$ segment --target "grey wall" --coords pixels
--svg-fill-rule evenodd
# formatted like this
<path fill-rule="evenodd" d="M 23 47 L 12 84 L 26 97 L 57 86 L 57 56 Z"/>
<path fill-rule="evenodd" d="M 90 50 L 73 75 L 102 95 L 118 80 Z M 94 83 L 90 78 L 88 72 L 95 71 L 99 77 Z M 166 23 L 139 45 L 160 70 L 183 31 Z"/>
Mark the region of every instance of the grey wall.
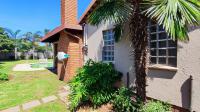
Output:
<path fill-rule="evenodd" d="M 169 67 L 164 67 L 169 69 L 168 70 L 160 69 L 154 70 L 156 69 L 148 69 L 147 88 L 147 96 L 154 98 L 159 100 L 166 101 L 172 104 L 189 109 L 191 104 L 192 109 L 196 111 L 200 111 L 200 54 L 200 31 L 198 28 L 194 28 L 189 32 L 190 40 L 189 42 L 178 42 L 178 55 L 177 64 L 179 65 L 171 71 Z M 130 71 L 130 79 L 131 85 L 134 85 L 135 78 L 134 71 L 134 59 L 131 53 L 131 44 L 128 37 L 128 30 L 126 30 L 124 37 L 121 41 L 115 44 L 115 61 L 114 63 L 116 68 L 124 74 L 123 80 L 126 85 L 126 73 Z M 102 33 L 103 30 L 107 30 L 113 28 L 113 23 L 104 23 L 97 27 L 86 25 L 88 30 L 87 32 L 88 36 L 87 40 L 88 46 L 88 54 L 89 55 L 85 56 L 85 60 L 90 58 L 97 61 L 101 61 L 102 59 L 103 36 Z M 190 95 L 190 75 L 195 79 L 193 80 L 192 95 Z M 192 98 L 192 104 L 189 103 Z M 178 69 L 175 72 L 174 69 Z"/>
<path fill-rule="evenodd" d="M 162 70 L 157 70 L 149 69 L 148 76 L 148 81 L 147 94 L 150 98 L 151 97 L 172 103 L 172 104 L 186 108 L 190 109 L 190 101 L 192 98 L 192 109 L 196 111 L 200 111 L 200 31 L 197 27 L 197 29 L 194 29 L 189 32 L 190 40 L 189 42 L 178 42 L 178 53 L 177 62 L 178 66 L 177 67 L 178 71 Z M 194 81 L 193 79 L 192 96 L 190 90 L 191 89 L 190 84 L 190 75 L 193 76 Z"/>
<path fill-rule="evenodd" d="M 130 85 L 134 85 L 134 83 L 135 77 L 133 72 L 134 70 L 133 64 L 134 62 L 133 56 L 131 54 L 131 49 L 132 49 L 130 45 L 131 45 L 127 34 L 128 34 L 128 31 L 127 31 L 120 42 L 116 43 L 115 44 L 114 59 L 115 57 L 114 65 L 115 63 L 115 68 L 119 71 L 123 73 L 123 81 L 125 86 L 126 86 L 127 74 L 127 72 L 129 72 L 130 80 Z M 102 31 L 106 30 L 113 29 L 113 24 L 108 22 L 109 23 L 102 24 L 96 27 L 97 26 L 86 25 L 88 32 L 87 30 L 88 39 L 87 37 L 88 50 L 88 54 L 89 55 L 85 56 L 85 61 L 87 61 L 87 59 L 92 59 L 96 61 L 102 61 L 102 56 L 103 40 L 103 36 Z"/>

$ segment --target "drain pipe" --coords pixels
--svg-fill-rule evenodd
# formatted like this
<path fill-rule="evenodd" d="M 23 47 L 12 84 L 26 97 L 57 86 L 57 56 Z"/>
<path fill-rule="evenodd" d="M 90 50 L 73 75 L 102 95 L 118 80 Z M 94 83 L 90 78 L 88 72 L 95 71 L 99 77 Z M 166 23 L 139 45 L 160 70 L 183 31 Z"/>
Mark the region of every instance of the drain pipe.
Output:
<path fill-rule="evenodd" d="M 194 111 L 193 110 L 193 105 L 192 107 L 193 103 L 193 78 L 190 74 L 190 112 L 196 112 Z"/>

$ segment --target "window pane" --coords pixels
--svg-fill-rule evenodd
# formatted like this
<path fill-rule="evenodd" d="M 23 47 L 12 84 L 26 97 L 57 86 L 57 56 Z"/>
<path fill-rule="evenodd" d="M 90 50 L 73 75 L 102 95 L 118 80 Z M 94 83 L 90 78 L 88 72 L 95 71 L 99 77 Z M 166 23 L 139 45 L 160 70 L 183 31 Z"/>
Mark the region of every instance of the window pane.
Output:
<path fill-rule="evenodd" d="M 151 40 L 156 40 L 157 39 L 156 35 L 158 34 L 151 34 Z"/>
<path fill-rule="evenodd" d="M 156 58 L 155 57 L 151 57 L 150 60 L 151 65 L 152 64 L 156 64 Z"/>
<path fill-rule="evenodd" d="M 151 25 L 156 25 L 158 24 L 154 21 L 151 21 Z"/>
<path fill-rule="evenodd" d="M 169 58 L 168 62 L 170 66 L 176 67 L 177 66 L 177 62 L 176 58 Z"/>
<path fill-rule="evenodd" d="M 167 39 L 167 35 L 164 31 L 163 33 L 159 33 L 159 39 Z"/>
<path fill-rule="evenodd" d="M 152 33 L 157 31 L 157 26 L 155 25 L 156 26 L 151 26 L 150 29 L 151 34 Z"/>
<path fill-rule="evenodd" d="M 111 44 L 114 45 L 114 41 L 115 40 L 111 41 Z"/>
<path fill-rule="evenodd" d="M 160 51 L 159 49 L 159 56 L 166 56 L 166 50 L 165 49 L 161 49 Z"/>
<path fill-rule="evenodd" d="M 177 56 L 177 50 L 175 49 L 168 49 L 169 56 Z"/>
<path fill-rule="evenodd" d="M 151 46 L 149 47 L 153 48 L 157 48 L 157 42 L 151 42 Z"/>
<path fill-rule="evenodd" d="M 156 50 L 151 50 L 151 54 L 149 55 L 153 56 L 157 56 L 157 54 Z"/>
<path fill-rule="evenodd" d="M 112 46 L 112 50 L 114 50 L 114 46 Z"/>
<path fill-rule="evenodd" d="M 106 41 L 105 40 L 104 45 L 108 45 L 108 41 Z"/>
<path fill-rule="evenodd" d="M 166 58 L 159 58 L 159 64 L 166 64 Z"/>
<path fill-rule="evenodd" d="M 107 54 L 108 53 L 104 51 L 103 54 L 103 56 L 106 56 Z"/>
<path fill-rule="evenodd" d="M 159 26 L 159 31 L 165 31 L 162 25 Z"/>
<path fill-rule="evenodd" d="M 159 48 L 166 48 L 167 46 L 166 41 L 160 41 L 159 44 Z"/>
<path fill-rule="evenodd" d="M 104 40 L 107 40 L 107 36 L 105 35 L 103 36 Z"/>
<path fill-rule="evenodd" d="M 177 47 L 177 42 L 172 40 L 169 40 L 168 43 L 169 43 L 169 47 Z"/>
<path fill-rule="evenodd" d="M 108 50 L 112 50 L 112 46 L 108 46 Z"/>
<path fill-rule="evenodd" d="M 108 50 L 108 46 L 104 46 L 103 49 L 104 51 Z"/>
<path fill-rule="evenodd" d="M 110 34 L 108 37 L 108 40 L 112 40 L 113 38 L 112 34 L 111 36 Z"/>

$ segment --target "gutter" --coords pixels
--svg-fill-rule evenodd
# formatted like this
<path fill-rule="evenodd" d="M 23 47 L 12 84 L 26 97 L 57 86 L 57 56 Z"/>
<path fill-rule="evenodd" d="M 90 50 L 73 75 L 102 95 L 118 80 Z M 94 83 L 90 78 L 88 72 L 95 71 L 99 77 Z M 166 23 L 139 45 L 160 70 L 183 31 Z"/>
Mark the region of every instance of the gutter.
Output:
<path fill-rule="evenodd" d="M 76 35 L 73 34 L 68 32 L 65 30 L 63 31 L 67 34 L 80 40 L 81 38 Z"/>

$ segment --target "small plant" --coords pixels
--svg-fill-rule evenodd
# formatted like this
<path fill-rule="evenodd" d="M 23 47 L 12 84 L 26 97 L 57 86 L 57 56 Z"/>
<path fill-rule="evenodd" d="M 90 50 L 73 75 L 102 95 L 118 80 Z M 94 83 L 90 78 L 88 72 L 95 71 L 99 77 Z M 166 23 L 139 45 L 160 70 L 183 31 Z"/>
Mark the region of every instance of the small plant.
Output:
<path fill-rule="evenodd" d="M 116 81 L 121 79 L 122 76 L 115 70 L 112 64 L 109 64 L 101 62 L 95 62 L 91 60 L 89 60 L 84 66 L 77 71 L 77 75 L 73 78 L 69 84 L 69 85 L 71 89 L 71 94 L 69 95 L 69 99 L 71 102 L 70 106 L 70 110 L 75 110 L 81 103 L 86 102 L 90 102 L 92 103 L 94 107 L 96 107 L 109 102 L 112 98 L 116 90 L 113 86 Z"/>
<path fill-rule="evenodd" d="M 121 88 L 114 94 L 113 99 L 112 101 L 111 101 L 114 107 L 114 111 L 117 112 L 137 112 L 139 110 L 140 106 L 141 103 L 139 99 L 133 98 L 135 99 L 131 99 L 135 96 L 136 96 L 132 89 L 128 89 L 128 88 L 123 87 Z"/>
<path fill-rule="evenodd" d="M 166 103 L 159 101 L 151 101 L 149 102 L 142 107 L 141 112 L 171 112 L 171 106 L 167 103 Z"/>
<path fill-rule="evenodd" d="M 8 81 L 8 74 L 4 73 L 1 73 L 0 71 L 0 80 L 6 81 L 7 79 Z"/>

